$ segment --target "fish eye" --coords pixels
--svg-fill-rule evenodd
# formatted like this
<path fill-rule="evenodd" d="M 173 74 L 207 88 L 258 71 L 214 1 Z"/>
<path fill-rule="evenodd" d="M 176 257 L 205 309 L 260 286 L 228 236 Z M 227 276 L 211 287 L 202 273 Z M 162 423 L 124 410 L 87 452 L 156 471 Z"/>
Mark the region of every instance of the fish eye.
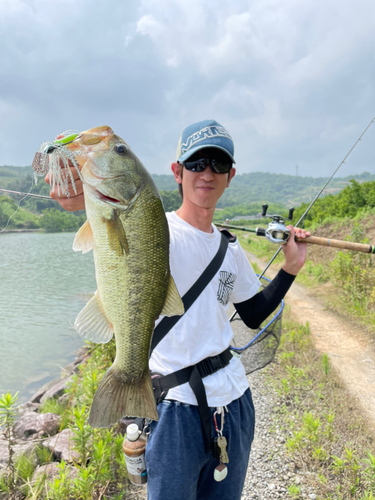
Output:
<path fill-rule="evenodd" d="M 121 154 L 123 154 L 127 152 L 127 149 L 125 145 L 123 144 L 120 144 L 116 145 L 115 149 L 116 153 Z"/>

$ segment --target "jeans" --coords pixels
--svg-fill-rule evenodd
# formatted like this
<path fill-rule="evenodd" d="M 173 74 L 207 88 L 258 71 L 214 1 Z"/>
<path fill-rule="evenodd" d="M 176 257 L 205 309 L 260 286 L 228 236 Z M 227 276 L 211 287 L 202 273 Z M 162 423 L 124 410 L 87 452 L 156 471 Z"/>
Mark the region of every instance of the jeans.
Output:
<path fill-rule="evenodd" d="M 250 388 L 238 399 L 233 401 L 227 406 L 228 410 L 225 414 L 225 420 L 223 434 L 227 440 L 227 451 L 229 459 L 227 477 L 221 482 L 214 481 L 214 469 L 219 464 L 219 460 L 213 456 L 212 451 L 205 453 L 201 423 L 197 406 L 187 404 L 174 401 L 165 400 L 158 405 L 159 421 L 151 423 L 151 430 L 146 449 L 146 462 L 148 481 L 148 500 L 240 500 L 246 475 L 251 445 L 254 435 L 255 415 Z M 217 436 L 212 418 L 212 438 Z M 212 417 L 217 408 L 210 408 Z M 220 427 L 220 416 L 217 423 Z"/>

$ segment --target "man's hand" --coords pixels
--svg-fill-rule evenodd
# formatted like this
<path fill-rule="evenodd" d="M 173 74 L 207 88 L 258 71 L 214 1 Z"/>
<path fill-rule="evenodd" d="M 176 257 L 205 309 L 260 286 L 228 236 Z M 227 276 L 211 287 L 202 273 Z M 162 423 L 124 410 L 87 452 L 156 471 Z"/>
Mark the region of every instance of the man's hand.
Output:
<path fill-rule="evenodd" d="M 60 204 L 65 210 L 72 211 L 76 211 L 80 210 L 85 209 L 85 203 L 84 198 L 82 181 L 80 180 L 79 175 L 75 167 L 71 164 L 70 168 L 75 184 L 77 195 L 74 191 L 71 182 L 70 176 L 68 176 L 68 185 L 69 197 L 61 192 L 61 187 L 59 196 L 58 191 L 57 185 L 56 187 L 50 191 L 50 196 Z M 45 177 L 45 181 L 50 185 L 50 176 L 49 174 Z M 64 170 L 62 170 L 61 174 L 63 178 L 65 177 Z"/>
<path fill-rule="evenodd" d="M 310 236 L 310 232 L 306 232 L 305 230 L 299 228 L 295 228 L 291 225 L 287 226 L 290 231 L 290 236 L 288 242 L 284 245 L 282 245 L 282 249 L 284 253 L 285 258 L 285 262 L 283 266 L 282 265 L 283 270 L 292 275 L 296 276 L 305 263 L 307 252 L 307 243 L 297 243 L 295 240 L 295 236 L 302 238 L 305 238 L 306 236 Z"/>

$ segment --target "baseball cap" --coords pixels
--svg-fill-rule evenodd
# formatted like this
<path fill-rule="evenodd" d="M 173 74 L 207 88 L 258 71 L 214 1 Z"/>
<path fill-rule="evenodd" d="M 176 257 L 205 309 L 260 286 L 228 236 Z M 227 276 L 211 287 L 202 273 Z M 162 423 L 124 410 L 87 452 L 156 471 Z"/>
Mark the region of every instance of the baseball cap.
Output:
<path fill-rule="evenodd" d="M 177 161 L 181 162 L 186 160 L 196 152 L 205 148 L 216 148 L 225 152 L 235 164 L 234 157 L 234 144 L 232 139 L 227 130 L 215 120 L 204 120 L 190 125 L 183 129 L 177 148 Z"/>

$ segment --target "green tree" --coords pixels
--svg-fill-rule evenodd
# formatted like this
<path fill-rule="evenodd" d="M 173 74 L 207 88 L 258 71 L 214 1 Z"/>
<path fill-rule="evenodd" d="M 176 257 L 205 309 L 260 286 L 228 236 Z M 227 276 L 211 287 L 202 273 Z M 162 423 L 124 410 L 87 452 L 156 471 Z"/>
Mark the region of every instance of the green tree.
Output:
<path fill-rule="evenodd" d="M 160 195 L 161 195 L 165 211 L 168 212 L 176 210 L 181 207 L 182 200 L 177 189 L 173 191 L 160 191 Z"/>
<path fill-rule="evenodd" d="M 50 232 L 65 232 L 74 231 L 78 230 L 80 226 L 85 221 L 85 216 L 77 216 L 67 212 L 61 212 L 53 208 L 46 208 L 43 212 L 40 222 L 41 227 L 45 229 L 45 231 Z"/>

